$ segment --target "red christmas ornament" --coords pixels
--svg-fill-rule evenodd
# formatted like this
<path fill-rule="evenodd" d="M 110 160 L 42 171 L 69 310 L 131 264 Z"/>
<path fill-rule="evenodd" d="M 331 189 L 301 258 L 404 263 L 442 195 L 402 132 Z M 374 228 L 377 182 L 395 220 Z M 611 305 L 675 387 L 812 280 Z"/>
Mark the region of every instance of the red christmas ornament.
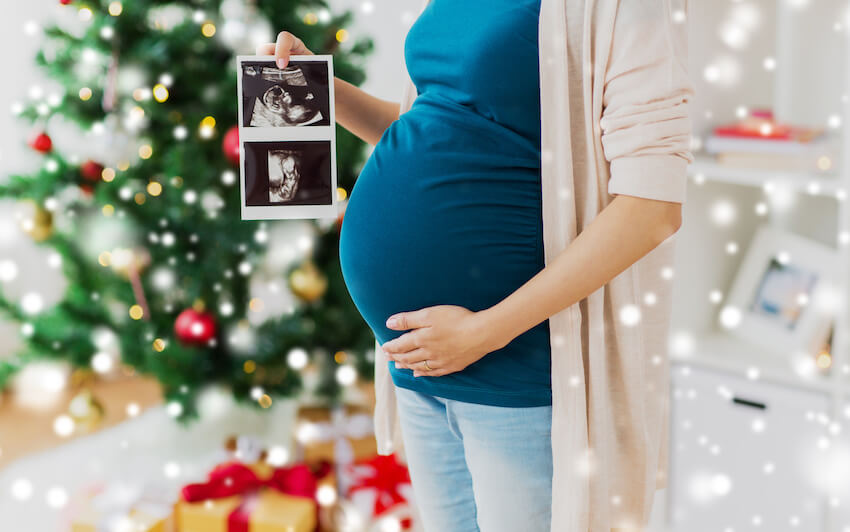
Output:
<path fill-rule="evenodd" d="M 187 308 L 180 313 L 175 321 L 174 329 L 176 335 L 181 342 L 188 344 L 205 344 L 216 335 L 216 324 L 214 316 L 208 312 L 201 312 L 197 311 L 192 308 Z"/>
<path fill-rule="evenodd" d="M 72 3 L 73 0 L 59 0 L 60 4 L 64 5 L 68 5 Z"/>
<path fill-rule="evenodd" d="M 52 141 L 50 137 L 44 132 L 40 132 L 32 136 L 29 141 L 29 144 L 33 149 L 42 153 L 48 153 L 52 148 Z"/>
<path fill-rule="evenodd" d="M 232 164 L 238 165 L 240 160 L 240 147 L 238 131 L 238 126 L 232 126 L 223 137 L 222 148 L 223 153 Z"/>
<path fill-rule="evenodd" d="M 104 167 L 103 165 L 92 160 L 86 160 L 80 167 L 80 172 L 83 177 L 88 180 L 97 182 L 101 178 Z"/>

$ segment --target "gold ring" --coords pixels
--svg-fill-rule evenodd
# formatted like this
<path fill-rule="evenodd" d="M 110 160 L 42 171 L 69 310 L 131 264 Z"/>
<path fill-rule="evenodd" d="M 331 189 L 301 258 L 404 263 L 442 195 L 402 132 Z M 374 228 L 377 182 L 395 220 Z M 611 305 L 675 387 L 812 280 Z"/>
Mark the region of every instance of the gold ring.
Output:
<path fill-rule="evenodd" d="M 425 361 L 424 359 L 424 364 L 425 368 L 429 371 L 430 371 L 433 369 L 429 366 L 427 358 Z"/>

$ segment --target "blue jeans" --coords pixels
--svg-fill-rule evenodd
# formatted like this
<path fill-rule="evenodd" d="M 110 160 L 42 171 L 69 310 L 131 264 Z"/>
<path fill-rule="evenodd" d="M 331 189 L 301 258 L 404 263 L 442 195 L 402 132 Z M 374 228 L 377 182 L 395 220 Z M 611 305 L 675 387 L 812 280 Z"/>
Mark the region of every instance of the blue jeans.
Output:
<path fill-rule="evenodd" d="M 551 516 L 552 460 L 550 435 L 552 406 L 504 407 L 463 402 L 430 395 L 396 386 L 402 435 L 413 491 L 425 532 L 549 532 Z"/>

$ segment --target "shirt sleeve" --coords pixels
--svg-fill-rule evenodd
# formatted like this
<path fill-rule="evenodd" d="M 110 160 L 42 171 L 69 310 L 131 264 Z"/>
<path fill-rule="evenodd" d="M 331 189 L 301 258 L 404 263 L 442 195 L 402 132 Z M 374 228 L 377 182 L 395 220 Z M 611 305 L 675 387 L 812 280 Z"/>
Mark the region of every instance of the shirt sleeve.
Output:
<path fill-rule="evenodd" d="M 687 165 L 695 159 L 690 151 L 691 129 L 689 105 L 695 91 L 687 71 L 687 20 L 674 20 L 670 0 L 631 0 L 620 3 L 615 21 L 611 48 L 605 77 L 600 125 L 604 156 L 610 163 L 609 194 L 621 194 L 674 202 L 684 202 L 687 179 Z"/>

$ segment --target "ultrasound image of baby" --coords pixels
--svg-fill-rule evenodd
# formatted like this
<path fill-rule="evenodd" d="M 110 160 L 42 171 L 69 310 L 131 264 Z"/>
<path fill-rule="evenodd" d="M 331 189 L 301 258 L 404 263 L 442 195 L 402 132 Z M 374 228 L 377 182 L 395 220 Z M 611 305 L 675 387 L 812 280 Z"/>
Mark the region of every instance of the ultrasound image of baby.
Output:
<path fill-rule="evenodd" d="M 291 150 L 269 150 L 268 155 L 269 185 L 269 202 L 281 202 L 293 200 L 297 192 L 301 176 L 300 161 L 300 155 L 297 151 Z"/>
<path fill-rule="evenodd" d="M 246 73 L 250 76 L 256 76 L 269 83 L 268 87 L 261 96 L 256 98 L 251 116 L 250 126 L 261 127 L 302 126 L 322 120 L 323 116 L 321 112 L 314 103 L 315 99 L 313 93 L 309 91 L 306 79 L 300 67 L 291 64 L 284 69 L 269 67 L 246 67 Z"/>

